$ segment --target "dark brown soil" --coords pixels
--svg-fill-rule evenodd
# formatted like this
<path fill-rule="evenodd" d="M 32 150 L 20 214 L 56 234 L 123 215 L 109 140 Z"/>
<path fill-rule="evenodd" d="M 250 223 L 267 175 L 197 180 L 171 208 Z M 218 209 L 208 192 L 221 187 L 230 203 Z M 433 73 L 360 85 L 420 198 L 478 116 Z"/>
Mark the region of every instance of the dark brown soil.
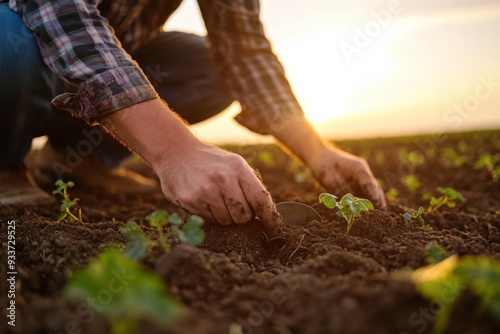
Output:
<path fill-rule="evenodd" d="M 312 205 L 323 217 L 323 221 L 312 221 L 306 226 L 289 227 L 285 232 L 286 244 L 282 248 L 269 246 L 258 222 L 240 226 L 205 225 L 206 240 L 200 249 L 180 244 L 165 255 L 158 247 L 152 250 L 143 263 L 165 280 L 171 293 L 186 305 L 186 315 L 167 332 L 181 333 L 430 333 L 441 301 L 430 301 L 421 297 L 412 283 L 394 278 L 393 271 L 404 268 L 417 268 L 426 265 L 424 247 L 433 240 L 450 252 L 462 256 L 484 254 L 500 260 L 500 215 L 494 212 L 500 209 L 500 181 L 494 182 L 487 171 L 475 169 L 474 164 L 482 153 L 497 154 L 500 150 L 500 131 L 425 137 L 367 140 L 337 143 L 339 147 L 366 158 L 386 191 L 390 188 L 397 188 L 400 194 L 386 211 L 370 211 L 356 221 L 349 235 L 345 234 L 345 220 L 318 203 L 318 195 L 325 191 L 310 179 L 302 183 L 295 182 L 290 159 L 275 146 L 232 148 L 243 155 L 258 169 L 276 201 L 293 200 Z M 79 198 L 84 223 L 57 223 L 58 205 L 18 209 L 0 207 L 0 221 L 4 232 L 8 220 L 16 220 L 17 278 L 17 316 L 15 328 L 8 326 L 4 317 L 1 332 L 28 333 L 109 333 L 109 323 L 99 316 L 89 319 L 64 297 L 63 288 L 70 272 L 86 264 L 110 243 L 124 244 L 126 240 L 119 230 L 129 218 L 140 220 L 156 209 L 176 210 L 159 193 L 143 196 L 110 195 L 100 192 L 84 192 L 77 185 L 70 195 Z M 480 308 L 479 300 L 466 292 L 460 297 L 449 322 L 447 333 L 500 333 L 500 323 Z M 422 229 L 417 223 L 406 223 L 402 216 L 404 207 L 419 208 L 428 202 L 421 197 L 426 191 L 435 194 L 438 186 L 456 188 L 467 200 L 453 208 L 443 208 L 435 213 L 425 213 L 424 218 L 433 230 Z M 400 161 L 397 151 L 402 148 L 419 152 L 425 159 L 425 163 L 415 167 Z M 413 193 L 407 191 L 400 178 L 412 172 L 423 184 Z M 450 147 L 466 159 L 461 166 L 455 166 L 443 156 Z M 164 329 L 142 322 L 136 333 L 165 333 Z M 273 166 L 265 165 L 258 153 L 263 150 L 272 152 L 275 162 Z M 6 273 L 6 234 L 2 232 L 1 268 Z M 7 291 L 6 280 L 1 278 L 0 290 Z M 145 232 L 154 235 L 152 228 L 142 223 Z M 3 291 L 0 306 L 6 309 Z"/>

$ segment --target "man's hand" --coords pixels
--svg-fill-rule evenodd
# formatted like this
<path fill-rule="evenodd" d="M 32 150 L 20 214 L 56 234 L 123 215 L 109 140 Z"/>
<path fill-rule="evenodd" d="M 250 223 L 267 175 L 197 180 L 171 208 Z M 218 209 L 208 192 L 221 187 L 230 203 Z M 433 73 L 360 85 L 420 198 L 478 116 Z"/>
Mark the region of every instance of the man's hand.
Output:
<path fill-rule="evenodd" d="M 323 140 L 307 121 L 305 118 L 298 118 L 290 121 L 282 130 L 273 132 L 274 136 L 289 149 L 292 153 L 296 155 L 309 167 L 316 179 L 330 192 L 338 196 L 341 196 L 349 192 L 357 196 L 366 198 L 372 201 L 376 208 L 382 209 L 386 208 L 386 202 L 384 194 L 382 190 L 378 185 L 367 163 L 364 159 L 354 156 L 337 148 Z"/>
<path fill-rule="evenodd" d="M 260 218 L 269 234 L 277 235 L 282 224 L 282 218 L 278 213 L 269 193 L 264 187 L 251 168 L 241 156 L 204 144 L 198 143 L 189 149 L 177 154 L 174 159 L 167 159 L 156 169 L 161 181 L 163 192 L 170 201 L 177 204 L 189 212 L 203 217 L 207 220 L 226 225 L 234 223 L 241 224 L 249 222 L 255 215 Z"/>
<path fill-rule="evenodd" d="M 172 113 L 164 103 L 159 100 L 149 100 L 113 113 L 101 120 L 103 126 L 151 165 L 161 182 L 163 192 L 170 201 L 191 213 L 199 215 L 207 220 L 227 224 L 235 223 L 240 224 L 248 222 L 255 216 L 259 217 L 269 235 L 274 236 L 278 235 L 284 221 L 278 213 L 269 193 L 242 157 L 202 143 L 194 137 L 176 115 Z"/>
<path fill-rule="evenodd" d="M 321 183 L 325 188 L 334 190 L 337 195 L 341 196 L 347 193 L 352 193 L 360 197 L 370 199 L 376 208 L 381 209 L 386 208 L 386 202 L 384 194 L 382 190 L 378 185 L 373 175 L 367 162 L 363 159 L 350 154 L 339 149 L 331 145 L 326 144 L 314 157 L 311 157 L 308 165 L 317 181 Z"/>

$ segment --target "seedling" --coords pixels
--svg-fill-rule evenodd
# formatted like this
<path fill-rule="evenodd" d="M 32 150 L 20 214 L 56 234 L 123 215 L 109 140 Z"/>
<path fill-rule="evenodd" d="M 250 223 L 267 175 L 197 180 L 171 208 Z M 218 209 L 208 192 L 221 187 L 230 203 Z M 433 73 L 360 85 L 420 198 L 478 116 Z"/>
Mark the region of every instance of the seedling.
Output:
<path fill-rule="evenodd" d="M 468 256 L 460 259 L 454 255 L 438 263 L 417 270 L 411 275 L 411 279 L 416 285 L 421 294 L 425 297 L 431 300 L 438 301 L 441 306 L 435 321 L 433 331 L 434 334 L 440 334 L 445 332 L 449 318 L 456 302 L 464 291 L 468 291 L 477 296 L 481 302 L 481 311 L 487 310 L 500 323 L 500 263 L 492 258 L 487 256 L 480 256 L 476 257 Z M 443 299 L 443 295 L 446 295 L 446 299 Z"/>
<path fill-rule="evenodd" d="M 289 167 L 288 165 L 288 170 L 293 173 L 295 183 L 300 184 L 304 183 L 306 181 L 311 177 L 310 173 L 303 165 L 299 163 L 295 160 L 291 160 Z"/>
<path fill-rule="evenodd" d="M 425 161 L 425 159 L 423 155 L 416 151 L 413 151 L 409 152 L 405 150 L 407 149 L 399 149 L 398 151 L 398 155 L 399 159 L 403 164 L 410 165 L 414 167 L 416 167 L 422 165 Z"/>
<path fill-rule="evenodd" d="M 417 210 L 412 211 L 414 212 L 408 213 L 404 213 L 403 215 L 404 219 L 408 222 L 411 222 L 412 219 L 416 219 L 421 225 L 423 228 L 428 229 L 432 229 L 430 225 L 426 224 L 424 219 L 422 216 L 423 211 L 424 213 L 424 209 L 425 208 L 421 207 Z"/>
<path fill-rule="evenodd" d="M 170 215 L 166 210 L 157 210 L 150 214 L 146 218 L 151 226 L 157 229 L 160 244 L 166 251 L 171 247 L 167 240 L 172 233 L 164 233 L 164 228 L 169 224 L 173 224 L 172 232 L 179 237 L 180 240 L 195 246 L 199 245 L 204 241 L 205 233 L 201 227 L 204 222 L 202 218 L 192 214 L 187 220 L 182 229 L 179 227 L 183 221 L 181 217 L 176 213 Z"/>
<path fill-rule="evenodd" d="M 111 248 L 104 251 L 86 267 L 75 272 L 68 282 L 65 288 L 65 294 L 71 300 L 86 300 L 90 307 L 110 320 L 113 334 L 125 334 L 134 333 L 137 325 L 142 320 L 149 320 L 159 325 L 167 326 L 180 316 L 182 312 L 182 307 L 180 303 L 168 295 L 166 287 L 159 277 L 147 271 L 148 269 L 124 255 L 117 248 Z"/>
<path fill-rule="evenodd" d="M 319 201 L 327 207 L 331 209 L 338 208 L 337 215 L 345 218 L 347 222 L 347 227 L 346 234 L 348 234 L 354 222 L 355 217 L 361 217 L 361 212 L 366 211 L 373 210 L 374 208 L 372 202 L 366 199 L 355 197 L 349 193 L 343 196 L 339 202 L 337 202 L 337 197 L 331 194 L 327 193 L 322 193 L 319 197 Z"/>
<path fill-rule="evenodd" d="M 119 231 L 129 238 L 125 251 L 125 256 L 133 260 L 138 261 L 144 258 L 149 250 L 155 243 L 145 235 L 142 229 L 138 226 L 136 222 L 132 220 L 129 220 L 124 227 L 122 227 Z"/>
<path fill-rule="evenodd" d="M 500 155 L 497 154 L 493 156 L 487 153 L 483 153 L 475 164 L 476 169 L 486 169 L 491 175 L 493 182 L 497 182 L 500 176 L 500 165 L 497 165 L 497 163 L 500 159 Z"/>
<path fill-rule="evenodd" d="M 275 165 L 275 160 L 274 156 L 271 151 L 266 150 L 262 150 L 264 151 L 259 152 L 257 156 L 258 160 L 266 167 L 271 167 Z"/>
<path fill-rule="evenodd" d="M 463 165 L 467 160 L 467 157 L 463 155 L 459 155 L 456 151 L 450 148 L 444 148 L 442 152 L 442 156 L 444 165 L 447 166 L 459 167 Z"/>
<path fill-rule="evenodd" d="M 58 194 L 62 196 L 60 209 L 61 213 L 57 220 L 59 222 L 67 218 L 70 221 L 82 221 L 77 217 L 71 212 L 71 208 L 76 205 L 80 198 L 76 198 L 71 200 L 68 192 L 68 188 L 72 188 L 74 186 L 74 182 L 71 181 L 65 182 L 59 178 L 55 183 L 56 189 L 52 191 L 53 196 L 54 195 Z M 80 216 L 81 218 L 81 211 Z"/>
<path fill-rule="evenodd" d="M 442 194 L 440 197 L 431 196 L 428 209 L 426 210 L 429 212 L 435 212 L 440 208 L 445 205 L 450 208 L 456 207 L 456 201 L 458 200 L 464 203 L 465 199 L 459 192 L 454 189 L 450 187 L 443 188 L 438 186 L 437 191 Z"/>
<path fill-rule="evenodd" d="M 377 164 L 382 165 L 385 161 L 385 156 L 383 152 L 379 151 L 375 154 L 375 162 L 376 160 Z"/>
<path fill-rule="evenodd" d="M 431 265 L 436 264 L 444 260 L 449 256 L 448 254 L 440 245 L 433 241 L 433 242 L 428 243 L 425 248 L 425 252 L 426 262 Z"/>
<path fill-rule="evenodd" d="M 421 184 L 415 175 L 412 174 L 402 178 L 402 181 L 409 191 L 413 193 L 416 190 L 421 186 Z"/>
<path fill-rule="evenodd" d="M 394 202 L 399 195 L 399 190 L 395 188 L 391 188 L 384 194 L 386 195 L 386 199 L 390 202 Z"/>

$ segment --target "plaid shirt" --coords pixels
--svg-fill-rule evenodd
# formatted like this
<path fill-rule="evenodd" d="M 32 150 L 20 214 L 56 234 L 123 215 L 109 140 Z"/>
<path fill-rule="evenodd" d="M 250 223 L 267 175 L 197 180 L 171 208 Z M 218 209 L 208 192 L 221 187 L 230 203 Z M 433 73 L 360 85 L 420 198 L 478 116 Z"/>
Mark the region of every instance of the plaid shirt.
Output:
<path fill-rule="evenodd" d="M 182 0 L 78 0 L 72 1 L 24 0 L 9 0 L 10 8 L 20 14 L 28 28 L 34 32 L 44 61 L 67 85 L 69 92 L 56 97 L 52 102 L 58 108 L 68 110 L 91 123 L 108 114 L 129 106 L 159 97 L 142 71 L 129 55 L 156 36 L 165 22 Z M 283 68 L 272 51 L 271 46 L 264 33 L 259 17 L 259 0 L 198 0 L 207 31 L 214 62 L 227 86 L 242 106 L 242 112 L 235 117 L 237 121 L 254 131 L 266 134 L 283 127 L 290 118 L 303 116 L 303 112 L 297 101 L 285 76 Z"/>

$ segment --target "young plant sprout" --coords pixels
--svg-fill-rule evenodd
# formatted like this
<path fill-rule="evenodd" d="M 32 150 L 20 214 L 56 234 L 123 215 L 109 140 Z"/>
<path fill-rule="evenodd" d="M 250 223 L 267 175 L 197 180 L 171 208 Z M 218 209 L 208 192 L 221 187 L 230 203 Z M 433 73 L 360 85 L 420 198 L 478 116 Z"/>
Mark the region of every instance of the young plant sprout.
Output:
<path fill-rule="evenodd" d="M 319 201 L 327 207 L 331 209 L 338 208 L 337 215 L 345 218 L 347 222 L 347 227 L 346 234 L 348 234 L 354 222 L 355 217 L 360 217 L 362 212 L 372 210 L 374 209 L 372 202 L 366 199 L 355 197 L 349 193 L 343 196 L 340 201 L 336 202 L 338 197 L 328 193 L 322 193 L 319 197 Z"/>
<path fill-rule="evenodd" d="M 164 228 L 169 224 L 174 225 L 172 230 L 173 234 L 177 235 L 180 240 L 195 246 L 199 246 L 204 240 L 205 234 L 201 227 L 204 222 L 202 218 L 192 214 L 187 220 L 186 224 L 182 228 L 178 227 L 182 224 L 183 220 L 177 213 L 171 215 L 165 210 L 157 210 L 146 217 L 152 227 L 156 228 L 159 236 L 159 241 L 161 245 L 166 251 L 170 248 L 170 244 L 167 242 L 168 236 L 172 234 L 172 233 L 164 233 Z"/>
<path fill-rule="evenodd" d="M 467 163 L 467 157 L 464 155 L 459 155 L 456 151 L 451 148 L 444 148 L 441 155 L 442 157 L 442 161 L 445 166 L 461 167 L 466 161 Z"/>
<path fill-rule="evenodd" d="M 264 151 L 259 152 L 257 156 L 258 160 L 266 167 L 271 167 L 275 165 L 276 164 L 275 159 L 273 153 L 267 150 L 262 150 Z"/>
<path fill-rule="evenodd" d="M 120 230 L 129 240 L 126 247 L 124 255 L 133 260 L 138 261 L 144 258 L 149 250 L 155 243 L 145 235 L 142 229 L 138 226 L 136 222 L 130 219 Z"/>
<path fill-rule="evenodd" d="M 480 169 L 486 169 L 491 175 L 493 182 L 499 181 L 498 180 L 500 176 L 500 165 L 497 165 L 500 159 L 500 155 L 496 154 L 495 156 L 485 153 L 483 153 L 475 164 L 475 168 Z"/>
<path fill-rule="evenodd" d="M 390 188 L 385 194 L 388 201 L 390 202 L 394 202 L 399 195 L 399 193 L 398 189 L 394 188 Z"/>
<path fill-rule="evenodd" d="M 454 202 L 458 200 L 464 203 L 465 199 L 459 192 L 454 189 L 450 187 L 437 187 L 437 191 L 442 194 L 440 197 L 431 196 L 428 209 L 426 210 L 429 212 L 435 212 L 440 208 L 445 205 L 450 208 L 456 207 L 456 202 Z"/>
<path fill-rule="evenodd" d="M 489 256 L 466 256 L 459 259 L 457 255 L 453 255 L 435 264 L 418 269 L 411 274 L 411 279 L 415 284 L 420 293 L 426 298 L 430 300 L 441 300 L 443 297 L 443 291 L 451 291 L 445 303 L 442 303 L 434 323 L 433 334 L 441 334 L 445 332 L 449 319 L 457 300 L 464 291 L 468 291 L 479 298 L 481 305 L 478 311 L 481 312 L 487 311 L 500 323 L 500 263 Z"/>
<path fill-rule="evenodd" d="M 109 248 L 103 252 L 89 264 L 86 268 L 76 271 L 69 280 L 65 287 L 65 295 L 71 300 L 85 300 L 96 311 L 109 319 L 112 327 L 111 334 L 123 334 L 134 333 L 138 323 L 142 320 L 149 320 L 159 325 L 167 326 L 180 316 L 182 312 L 182 305 L 168 294 L 164 283 L 158 276 L 151 273 L 143 266 L 123 254 L 117 248 Z M 106 290 L 110 295 L 109 299 L 106 299 L 106 303 L 97 303 L 95 299 Z M 114 282 L 113 289 L 109 289 L 110 282 Z M 121 278 L 116 280 L 117 275 Z"/>
<path fill-rule="evenodd" d="M 404 219 L 408 222 L 411 222 L 412 219 L 416 219 L 421 225 L 422 227 L 427 229 L 431 229 L 431 226 L 425 223 L 425 221 L 423 217 L 422 216 L 423 211 L 424 213 L 424 209 L 425 208 L 421 207 L 417 210 L 412 211 L 414 212 L 408 213 L 404 213 L 403 215 Z"/>
<path fill-rule="evenodd" d="M 449 256 L 447 252 L 437 243 L 435 241 L 431 241 L 433 242 L 428 243 L 425 248 L 425 254 L 426 262 L 431 265 L 436 264 L 440 262 L 445 260 Z"/>
<path fill-rule="evenodd" d="M 53 196 L 54 195 L 58 194 L 62 196 L 60 209 L 61 213 L 57 220 L 59 222 L 67 218 L 70 221 L 82 221 L 77 217 L 70 211 L 72 207 L 76 205 L 77 201 L 79 201 L 79 197 L 71 200 L 68 192 L 68 188 L 72 188 L 74 186 L 74 182 L 71 181 L 65 182 L 59 178 L 55 183 L 56 189 L 52 191 Z M 81 211 L 80 214 L 81 217 Z"/>
<path fill-rule="evenodd" d="M 425 161 L 425 160 L 424 156 L 420 153 L 416 151 L 413 151 L 409 152 L 405 149 L 399 149 L 398 152 L 398 157 L 400 161 L 404 164 L 409 165 L 416 167 L 422 165 Z"/>
<path fill-rule="evenodd" d="M 415 175 L 412 174 L 402 178 L 402 181 L 409 191 L 413 193 L 416 190 L 421 186 L 421 184 Z"/>

